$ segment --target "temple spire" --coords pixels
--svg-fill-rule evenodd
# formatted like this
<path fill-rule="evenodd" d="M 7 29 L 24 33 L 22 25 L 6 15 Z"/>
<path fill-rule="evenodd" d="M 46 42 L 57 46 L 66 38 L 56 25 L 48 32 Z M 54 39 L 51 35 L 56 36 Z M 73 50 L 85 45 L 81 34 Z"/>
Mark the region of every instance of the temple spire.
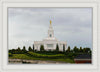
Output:
<path fill-rule="evenodd" d="M 48 37 L 52 38 L 53 36 L 54 38 L 54 31 L 52 27 L 52 21 L 50 19 L 50 24 L 48 32 Z"/>
<path fill-rule="evenodd" d="M 50 19 L 50 24 L 49 28 L 52 29 L 52 21 Z"/>

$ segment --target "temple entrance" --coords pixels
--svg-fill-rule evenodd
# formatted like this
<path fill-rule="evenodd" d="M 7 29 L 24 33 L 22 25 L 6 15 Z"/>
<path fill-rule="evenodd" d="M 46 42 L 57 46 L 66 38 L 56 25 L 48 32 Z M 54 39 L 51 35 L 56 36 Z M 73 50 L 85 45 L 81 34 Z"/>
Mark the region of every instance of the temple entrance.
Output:
<path fill-rule="evenodd" d="M 50 50 L 53 49 L 53 44 L 47 44 L 47 47 L 48 51 L 52 51 Z"/>

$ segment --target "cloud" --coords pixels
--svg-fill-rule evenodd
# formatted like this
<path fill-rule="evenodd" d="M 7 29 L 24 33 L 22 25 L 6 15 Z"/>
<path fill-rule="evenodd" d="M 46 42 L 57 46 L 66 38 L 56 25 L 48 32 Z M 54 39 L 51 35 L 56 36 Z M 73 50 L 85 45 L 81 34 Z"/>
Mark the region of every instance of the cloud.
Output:
<path fill-rule="evenodd" d="M 8 21 L 9 29 L 8 27 L 9 35 L 9 48 L 15 48 L 19 46 L 19 47 L 23 47 L 25 44 L 28 47 L 34 43 L 34 41 L 39 41 L 46 37 L 47 37 L 47 33 L 49 26 L 49 21 L 52 20 L 52 24 L 54 29 L 54 34 L 58 39 L 59 40 L 63 41 L 67 41 L 68 45 L 72 48 L 75 46 L 81 47 L 80 46 L 84 47 L 88 47 L 92 48 L 92 8 L 8 8 Z"/>

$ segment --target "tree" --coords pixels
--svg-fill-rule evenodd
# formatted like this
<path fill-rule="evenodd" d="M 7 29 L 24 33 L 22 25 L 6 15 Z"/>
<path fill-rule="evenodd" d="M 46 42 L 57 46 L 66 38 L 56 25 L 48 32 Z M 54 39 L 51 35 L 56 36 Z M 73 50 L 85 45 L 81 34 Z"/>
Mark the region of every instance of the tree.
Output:
<path fill-rule="evenodd" d="M 20 51 L 21 51 L 20 47 L 19 46 L 17 50 Z"/>
<path fill-rule="evenodd" d="M 16 48 L 16 51 L 19 55 L 21 52 L 21 50 L 19 46 L 17 50 Z"/>
<path fill-rule="evenodd" d="M 65 52 L 65 45 L 63 43 L 63 52 Z"/>
<path fill-rule="evenodd" d="M 28 51 L 33 51 L 31 47 L 32 46 L 29 46 Z"/>
<path fill-rule="evenodd" d="M 44 46 L 42 44 L 40 47 L 40 51 L 44 51 Z"/>
<path fill-rule="evenodd" d="M 86 53 L 91 53 L 91 49 L 89 48 L 83 48 L 83 52 Z"/>
<path fill-rule="evenodd" d="M 56 47 L 56 51 L 59 51 L 59 47 L 57 43 Z"/>
<path fill-rule="evenodd" d="M 86 52 L 88 53 L 92 50 L 90 48 L 86 48 Z"/>
<path fill-rule="evenodd" d="M 11 51 L 12 54 L 15 54 L 15 51 L 17 50 L 13 49 Z"/>
<path fill-rule="evenodd" d="M 90 54 L 93 52 L 90 50 L 89 53 Z"/>
<path fill-rule="evenodd" d="M 34 43 L 33 45 L 33 53 L 34 51 Z"/>
<path fill-rule="evenodd" d="M 25 47 L 24 45 L 22 51 L 24 53 L 28 52 L 27 51 Z"/>
<path fill-rule="evenodd" d="M 67 52 L 70 52 L 70 46 L 68 46 Z"/>
<path fill-rule="evenodd" d="M 76 54 L 77 53 L 79 52 L 79 49 L 75 46 L 73 50 Z"/>
<path fill-rule="evenodd" d="M 83 51 L 82 47 L 81 46 L 79 51 L 80 51 L 81 54 Z"/>

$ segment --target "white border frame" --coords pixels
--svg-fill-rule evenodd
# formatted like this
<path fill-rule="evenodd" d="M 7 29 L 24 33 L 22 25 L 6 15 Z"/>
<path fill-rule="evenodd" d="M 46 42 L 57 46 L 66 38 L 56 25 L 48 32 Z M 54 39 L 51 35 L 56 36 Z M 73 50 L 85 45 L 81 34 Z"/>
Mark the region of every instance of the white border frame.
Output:
<path fill-rule="evenodd" d="M 83 4 L 79 3 L 3 3 L 3 68 L 6 69 L 96 69 L 97 67 L 97 18 L 96 20 L 97 16 L 97 8 L 96 4 L 84 3 L 86 4 L 81 3 Z M 38 65 L 40 64 L 34 65 L 36 64 L 32 65 L 34 64 L 30 65 L 29 64 L 23 65 L 15 65 L 17 64 L 13 65 L 7 65 L 8 58 L 7 55 L 8 55 L 7 52 L 8 51 L 7 48 L 7 41 L 8 43 L 7 38 L 7 8 L 9 7 L 92 7 L 93 9 L 93 57 L 92 55 L 93 59 L 93 63 L 88 65 L 84 64 L 77 65 L 79 64 L 64 65 L 60 64 L 62 65 Z"/>
<path fill-rule="evenodd" d="M 3 57 L 2 64 L 4 70 L 15 69 L 26 69 L 41 70 L 45 70 L 43 69 L 47 70 L 45 69 L 52 70 L 65 70 L 76 69 L 74 70 L 79 69 L 86 69 L 84 70 L 91 69 L 97 69 L 97 5 L 94 3 L 28 3 L 30 4 L 26 3 L 7 3 L 3 2 L 3 52 L 2 59 Z M 52 65 L 54 66 L 50 65 L 34 65 L 36 66 L 30 65 L 23 65 L 19 66 L 15 65 L 7 65 L 7 60 L 6 62 L 7 58 L 7 7 L 92 7 L 93 9 L 93 48 L 96 50 L 93 50 L 93 65 L 66 65 L 68 66 L 62 65 L 58 66 L 56 65 Z"/>

